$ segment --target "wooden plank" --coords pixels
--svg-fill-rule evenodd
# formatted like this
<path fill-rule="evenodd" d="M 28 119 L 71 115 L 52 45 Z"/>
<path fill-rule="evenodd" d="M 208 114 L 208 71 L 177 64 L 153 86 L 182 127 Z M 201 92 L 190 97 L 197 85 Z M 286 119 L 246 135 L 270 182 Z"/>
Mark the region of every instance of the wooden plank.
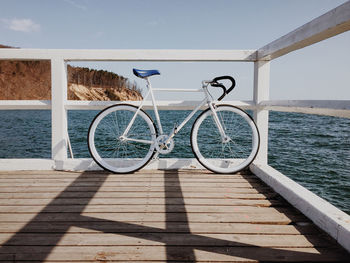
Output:
<path fill-rule="evenodd" d="M 238 192 L 236 193 L 228 193 L 206 192 L 168 192 L 166 193 L 162 191 L 136 192 L 112 192 L 114 191 L 96 192 L 98 193 L 85 191 L 77 192 L 71 191 L 73 192 L 65 192 L 60 194 L 60 198 L 90 198 L 93 196 L 97 198 L 168 198 L 207 198 L 220 199 L 224 198 L 231 199 L 252 199 L 252 200 L 272 198 L 279 196 L 275 193 L 259 194 L 254 193 L 248 194 Z M 0 193 L 0 199 L 17 199 L 30 198 L 34 199 L 41 198 L 56 198 L 59 193 L 58 191 L 54 192 L 43 189 L 41 193 L 38 189 L 36 192 L 24 192 L 12 193 L 14 192 L 6 193 Z"/>
<path fill-rule="evenodd" d="M 234 174 L 217 174 L 210 171 L 206 169 L 166 169 L 168 170 L 154 169 L 151 170 L 147 169 L 142 169 L 131 174 L 116 174 L 108 172 L 103 170 L 93 171 L 70 171 L 48 170 L 38 170 L 30 171 L 26 170 L 6 171 L 0 171 L 0 176 L 5 175 L 20 175 L 29 177 L 32 176 L 79 176 L 83 174 L 85 176 L 96 176 L 105 175 L 119 177 L 124 177 L 147 176 L 163 176 L 164 174 L 171 175 L 175 175 L 193 177 L 199 176 L 216 177 L 225 177 L 229 178 L 239 176 L 243 176 L 247 175 L 252 176 L 254 175 L 248 170 L 244 170 Z"/>
<path fill-rule="evenodd" d="M 290 52 L 313 44 L 349 30 L 350 28 L 350 3 L 348 0 L 347 2 L 339 6 L 320 16 L 287 34 L 261 48 L 258 51 L 258 60 L 274 59 Z"/>
<path fill-rule="evenodd" d="M 155 205 L 148 204 L 138 205 L 126 204 L 128 205 L 85 205 L 87 204 L 79 205 L 59 205 L 51 204 L 48 206 L 19 206 L 21 205 L 13 206 L 0 206 L 0 213 L 10 213 L 14 214 L 19 213 L 38 213 L 44 209 L 44 213 L 73 213 L 79 211 L 83 211 L 86 213 L 137 213 L 141 212 L 154 213 L 180 213 L 186 211 L 187 214 L 192 213 L 246 213 L 265 214 L 274 213 L 295 214 L 299 214 L 295 209 L 280 207 L 279 208 L 269 207 L 247 206 L 243 206 L 223 205 L 219 206 L 213 205 L 194 205 L 172 204 L 167 203 L 162 205 L 157 204 Z"/>
<path fill-rule="evenodd" d="M 103 173 L 95 175 L 89 173 L 85 174 L 81 174 L 80 176 L 68 175 L 59 175 L 55 174 L 49 175 L 35 175 L 31 176 L 19 175 L 4 175 L 0 176 L 0 181 L 10 180 L 10 183 L 12 179 L 21 181 L 18 179 L 27 180 L 41 181 L 40 180 L 51 182 L 51 180 L 58 180 L 66 182 L 71 182 L 77 179 L 80 181 L 94 181 L 121 182 L 172 182 L 176 181 L 193 182 L 209 182 L 213 183 L 218 182 L 244 182 L 251 181 L 253 182 L 257 181 L 261 182 L 261 180 L 255 176 L 251 175 L 241 175 L 226 177 L 228 176 L 209 176 L 205 174 L 192 175 L 182 174 L 172 174 L 140 175 L 132 174 L 132 176 L 128 176 L 122 175 L 118 176 L 117 174 L 103 174 Z"/>
<path fill-rule="evenodd" d="M 43 175 L 44 176 L 60 175 L 75 176 L 77 177 L 83 174 L 84 176 L 95 175 L 104 175 L 122 177 L 130 177 L 140 175 L 158 175 L 166 173 L 169 174 L 186 174 L 190 175 L 201 174 L 211 174 L 220 176 L 209 171 L 205 169 L 191 170 L 182 169 L 180 170 L 160 170 L 158 169 L 156 170 L 143 169 L 131 174 L 115 174 L 105 171 L 101 170 L 97 171 L 70 171 L 48 170 L 20 170 L 12 171 L 14 170 L 4 171 L 0 171 L 0 175 L 10 175 L 39 176 Z M 223 175 L 226 176 L 231 176 L 229 175 Z M 240 174 L 242 173 L 237 173 Z"/>
<path fill-rule="evenodd" d="M 245 206 L 282 206 L 287 204 L 279 200 L 269 200 L 261 199 L 253 200 L 222 198 L 223 199 L 201 198 L 202 199 L 190 198 L 186 199 L 180 198 L 167 198 L 166 200 L 163 198 L 115 198 L 111 199 L 105 198 L 58 198 L 54 200 L 54 205 L 76 205 L 89 203 L 89 205 L 147 205 L 145 204 L 154 205 L 213 205 L 220 206 L 224 205 Z M 24 206 L 40 206 L 49 204 L 54 199 L 29 199 L 0 199 L 0 206 L 12 206 L 17 205 Z"/>
<path fill-rule="evenodd" d="M 138 188 L 147 187 L 176 187 L 183 186 L 183 188 L 200 188 L 204 189 L 211 188 L 249 188 L 260 187 L 261 183 L 255 180 L 255 183 L 245 182 L 235 182 L 233 183 L 229 182 L 223 183 L 191 182 L 187 183 L 181 182 L 181 184 L 177 182 L 112 182 L 104 183 L 104 185 L 108 185 L 108 187 L 116 187 L 120 188 L 125 187 L 140 187 Z M 70 185 L 68 182 L 64 183 L 60 183 L 42 182 L 38 181 L 39 182 L 26 182 L 6 183 L 8 182 L 1 183 L 1 188 L 12 187 L 14 186 L 19 187 L 28 187 L 26 188 L 35 187 L 40 187 L 44 188 L 49 187 L 66 187 Z M 95 187 L 97 182 L 89 182 L 76 180 L 74 183 L 74 187 Z"/>
<path fill-rule="evenodd" d="M 17 234 L 13 237 L 10 232 L 5 234 L 0 234 L 0 243 L 6 243 L 7 246 L 23 246 L 27 245 L 34 246 L 73 246 L 77 244 L 80 246 L 161 246 L 166 243 L 169 246 L 218 246 L 241 247 L 253 246 L 266 247 L 330 247 L 330 243 L 328 240 L 321 238 L 317 235 L 274 235 L 236 234 L 211 234 L 203 233 L 199 235 L 188 233 L 123 233 L 123 235 L 104 233 L 103 235 L 94 233 L 90 233 L 82 237 L 81 234 L 69 233 L 62 236 L 61 234 L 47 233 L 21 233 Z"/>
<path fill-rule="evenodd" d="M 79 227 L 75 226 L 76 222 L 32 222 L 28 225 L 27 222 L 18 222 L 6 223 L 0 222 L 0 233 L 14 233 L 18 232 L 25 233 L 25 232 L 32 233 L 99 233 L 103 232 L 108 233 L 122 233 L 126 232 L 147 233 L 161 232 L 178 233 L 184 232 L 199 233 L 254 234 L 297 235 L 304 234 L 320 234 L 319 229 L 312 225 L 280 225 L 262 224 L 240 223 L 214 223 L 188 222 L 167 222 L 165 227 L 165 222 L 144 222 L 142 224 L 118 224 L 115 222 L 95 222 L 88 221 L 84 222 L 79 222 Z M 70 226 L 68 230 L 66 226 Z"/>
<path fill-rule="evenodd" d="M 130 177 L 118 177 L 96 178 L 93 177 L 89 178 L 85 178 L 80 181 L 84 182 L 93 183 L 93 182 L 116 183 L 140 183 L 141 185 L 145 183 L 164 183 L 166 179 L 166 183 L 176 183 L 180 182 L 182 184 L 193 183 L 197 183 L 201 184 L 206 183 L 238 183 L 255 182 L 253 183 L 261 182 L 258 178 L 254 177 L 244 178 L 245 177 L 229 178 L 178 178 L 174 176 L 165 179 L 161 177 Z M 26 183 L 30 184 L 41 183 L 58 183 L 65 184 L 74 182 L 78 178 L 59 178 L 55 177 L 51 178 L 46 177 L 28 178 L 10 178 L 0 178 L 0 184 L 3 185 L 4 183 L 8 184 L 17 185 L 17 183 Z"/>
<path fill-rule="evenodd" d="M 97 261 L 95 260 L 89 261 L 91 260 L 86 260 L 68 261 L 71 262 L 87 263 L 96 262 L 105 262 L 106 260 L 101 259 Z M 36 260 L 30 260 L 30 263 L 40 263 L 44 262 L 57 263 L 62 263 L 62 261 L 60 259 L 59 261 L 53 260 L 48 261 Z M 131 263 L 143 263 L 146 261 L 140 260 L 133 260 L 131 261 L 129 260 L 126 262 Z M 1 263 L 14 263 L 13 259 L 9 261 L 5 260 L 1 260 Z M 172 263 L 182 263 L 187 262 L 189 261 L 172 261 Z M 149 261 L 148 259 L 147 263 L 159 263 L 159 261 Z M 26 262 L 28 263 L 28 260 L 24 261 L 18 260 L 15 261 L 18 262 Z M 217 263 L 217 261 L 210 261 L 213 263 Z"/>
<path fill-rule="evenodd" d="M 0 171 L 0 178 L 45 178 L 76 178 L 82 175 L 86 178 L 98 178 L 107 176 L 111 178 L 164 178 L 164 176 L 171 177 L 176 176 L 180 178 L 199 178 L 197 179 L 207 178 L 211 179 L 212 178 L 236 178 L 249 177 L 254 178 L 255 176 L 249 171 L 245 171 L 235 174 L 215 174 L 207 170 L 202 170 L 198 169 L 194 170 L 149 170 L 143 169 L 139 171 L 132 174 L 114 174 L 103 171 L 86 171 L 82 172 L 72 171 L 56 171 L 50 170 L 22 171 Z"/>
<path fill-rule="evenodd" d="M 305 222 L 305 216 L 291 214 L 289 215 L 277 212 L 266 213 L 242 212 L 213 214 L 201 213 L 187 213 L 185 217 L 183 213 L 123 213 L 87 213 L 83 212 L 80 217 L 80 213 L 41 213 L 35 217 L 35 222 L 45 222 L 54 221 L 59 222 L 72 221 L 76 222 L 85 221 L 99 221 L 99 219 L 126 222 L 164 222 L 166 219 L 166 222 L 208 222 L 215 223 L 219 222 L 234 223 L 253 223 L 276 224 L 289 224 L 293 222 Z M 32 220 L 36 214 L 17 213 L 15 214 L 8 214 L 2 213 L 0 216 L 0 222 L 22 222 Z"/>
<path fill-rule="evenodd" d="M 55 186 L 32 186 L 28 187 L 23 186 L 19 187 L 0 187 L 0 193 L 59 193 L 64 191 L 64 194 L 71 192 L 79 194 L 80 192 L 84 193 L 88 192 L 92 192 L 96 190 L 96 186 L 68 186 L 63 186 L 59 187 Z M 236 187 L 238 188 L 230 187 L 225 188 L 215 187 L 181 187 L 181 191 L 185 194 L 190 193 L 196 193 L 211 194 L 217 194 L 221 193 L 221 197 L 226 194 L 237 193 L 246 193 L 250 194 L 259 193 L 267 193 L 272 191 L 268 188 L 264 187 L 263 188 L 257 187 L 254 188 L 250 187 L 247 188 L 243 187 Z M 129 192 L 134 193 L 138 192 L 142 193 L 161 192 L 168 194 L 179 192 L 179 186 L 170 186 L 166 187 L 166 191 L 162 186 L 154 187 L 146 187 L 148 186 L 140 187 L 129 187 L 125 186 L 115 187 L 105 186 L 101 186 L 98 193 L 109 192 Z"/>
<path fill-rule="evenodd" d="M 320 248 L 274 248 L 250 247 L 198 247 L 178 246 L 174 247 L 156 246 L 89 246 L 85 247 L 69 246 L 48 247 L 26 246 L 5 246 L 0 251 L 0 260 L 13 260 L 15 254 L 16 261 L 31 259 L 31 260 L 62 261 L 113 261 L 111 260 L 120 261 L 139 260 L 150 261 L 154 260 L 163 262 L 170 261 L 180 261 L 213 262 L 217 261 L 222 262 L 251 262 L 264 261 L 287 262 L 313 262 L 317 261 L 328 262 L 341 261 L 346 262 L 348 256 L 338 249 Z"/>

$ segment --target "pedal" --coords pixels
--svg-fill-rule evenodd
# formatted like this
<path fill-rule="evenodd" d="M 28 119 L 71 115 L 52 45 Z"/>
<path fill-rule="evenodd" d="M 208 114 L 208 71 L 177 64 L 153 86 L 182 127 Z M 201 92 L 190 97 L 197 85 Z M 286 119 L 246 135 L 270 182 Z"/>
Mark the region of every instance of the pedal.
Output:
<path fill-rule="evenodd" d="M 159 160 L 159 153 L 157 150 L 156 152 L 152 158 L 152 160 Z"/>

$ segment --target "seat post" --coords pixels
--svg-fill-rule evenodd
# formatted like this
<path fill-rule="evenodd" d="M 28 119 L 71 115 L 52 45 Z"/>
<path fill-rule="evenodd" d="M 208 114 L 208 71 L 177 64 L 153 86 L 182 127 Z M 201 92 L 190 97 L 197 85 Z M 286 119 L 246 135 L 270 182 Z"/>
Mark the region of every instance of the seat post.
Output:
<path fill-rule="evenodd" d="M 160 133 L 160 135 L 163 135 L 163 131 L 159 115 L 155 99 L 152 88 L 151 83 L 148 77 L 143 78 L 146 80 L 147 84 L 147 88 L 148 88 L 151 95 L 151 98 L 155 115 L 157 123 Z"/>

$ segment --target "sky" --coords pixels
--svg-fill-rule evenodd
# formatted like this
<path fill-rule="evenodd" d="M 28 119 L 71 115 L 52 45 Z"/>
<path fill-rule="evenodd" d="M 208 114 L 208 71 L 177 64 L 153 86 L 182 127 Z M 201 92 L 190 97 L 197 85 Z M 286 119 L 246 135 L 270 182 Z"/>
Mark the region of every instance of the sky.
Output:
<path fill-rule="evenodd" d="M 345 2 L 344 0 L 190 0 L 36 0 L 0 0 L 0 44 L 24 48 L 59 49 L 258 49 Z M 350 32 L 346 32 L 306 48 L 290 53 L 271 62 L 270 90 L 270 99 L 325 99 L 350 100 Z M 203 79 L 210 79 L 222 75 L 231 75 L 236 79 L 237 85 L 234 91 L 229 95 L 228 100 L 251 100 L 253 92 L 253 62 L 195 62 L 191 63 L 157 62 L 94 62 L 85 63 L 71 62 L 76 66 L 84 66 L 112 71 L 137 82 L 140 87 L 144 86 L 144 82 L 132 74 L 132 68 L 151 69 L 158 69 L 162 75 L 152 77 L 152 85 L 157 88 L 199 88 Z M 157 98 L 167 100 L 196 99 L 200 94 L 187 94 L 161 93 Z"/>

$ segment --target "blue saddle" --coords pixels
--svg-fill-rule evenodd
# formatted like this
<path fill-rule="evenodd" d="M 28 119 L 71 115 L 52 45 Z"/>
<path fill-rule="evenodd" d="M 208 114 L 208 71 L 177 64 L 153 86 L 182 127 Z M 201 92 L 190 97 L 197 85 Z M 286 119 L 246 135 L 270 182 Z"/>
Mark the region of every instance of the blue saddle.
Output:
<path fill-rule="evenodd" d="M 160 72 L 157 70 L 143 70 L 135 69 L 134 67 L 133 72 L 137 77 L 144 78 L 154 75 L 160 75 Z"/>

